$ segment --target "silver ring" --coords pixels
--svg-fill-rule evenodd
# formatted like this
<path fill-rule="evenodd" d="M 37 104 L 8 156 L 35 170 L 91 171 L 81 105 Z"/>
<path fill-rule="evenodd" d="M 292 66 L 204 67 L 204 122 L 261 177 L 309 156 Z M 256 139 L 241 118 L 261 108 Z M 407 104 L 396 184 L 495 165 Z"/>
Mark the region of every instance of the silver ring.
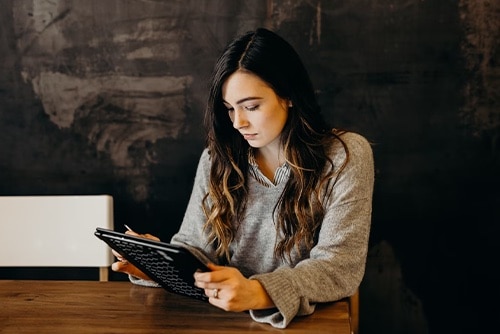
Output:
<path fill-rule="evenodd" d="M 218 298 L 218 294 L 219 290 L 217 289 L 213 289 L 213 298 Z"/>

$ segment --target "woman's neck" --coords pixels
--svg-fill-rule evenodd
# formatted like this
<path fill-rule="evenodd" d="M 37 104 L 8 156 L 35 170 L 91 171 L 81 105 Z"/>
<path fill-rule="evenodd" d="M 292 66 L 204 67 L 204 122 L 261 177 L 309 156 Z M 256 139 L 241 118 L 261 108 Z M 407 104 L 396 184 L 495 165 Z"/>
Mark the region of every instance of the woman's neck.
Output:
<path fill-rule="evenodd" d="M 259 148 L 254 151 L 254 156 L 257 163 L 261 171 L 268 179 L 272 181 L 274 177 L 276 170 L 285 162 L 284 153 L 279 149 L 272 149 L 267 147 L 265 148 Z"/>

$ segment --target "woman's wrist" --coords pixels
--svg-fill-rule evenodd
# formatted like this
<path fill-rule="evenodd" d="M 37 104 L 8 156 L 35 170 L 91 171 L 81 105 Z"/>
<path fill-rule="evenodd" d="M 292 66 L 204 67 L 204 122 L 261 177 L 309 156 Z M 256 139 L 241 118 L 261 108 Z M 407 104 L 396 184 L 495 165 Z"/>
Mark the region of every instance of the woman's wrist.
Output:
<path fill-rule="evenodd" d="M 255 279 L 249 279 L 250 283 L 251 289 L 254 293 L 255 299 L 254 298 L 255 304 L 251 309 L 253 310 L 262 309 L 266 309 L 271 308 L 275 306 L 274 303 L 270 297 L 267 292 L 259 281 Z"/>

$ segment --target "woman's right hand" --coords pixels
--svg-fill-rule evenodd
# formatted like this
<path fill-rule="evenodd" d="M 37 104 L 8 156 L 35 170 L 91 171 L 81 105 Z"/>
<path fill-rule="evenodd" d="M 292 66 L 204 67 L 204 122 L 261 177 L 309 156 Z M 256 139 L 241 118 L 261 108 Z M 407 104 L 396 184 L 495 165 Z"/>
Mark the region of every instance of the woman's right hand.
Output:
<path fill-rule="evenodd" d="M 117 258 L 117 261 L 112 264 L 111 269 L 116 272 L 120 272 L 131 275 L 138 278 L 146 280 L 152 280 L 148 276 L 135 266 L 127 261 L 123 256 L 116 251 L 112 250 L 113 255 Z M 160 239 L 150 234 L 139 234 L 135 232 L 129 230 L 124 233 L 157 241 L 160 241 Z"/>

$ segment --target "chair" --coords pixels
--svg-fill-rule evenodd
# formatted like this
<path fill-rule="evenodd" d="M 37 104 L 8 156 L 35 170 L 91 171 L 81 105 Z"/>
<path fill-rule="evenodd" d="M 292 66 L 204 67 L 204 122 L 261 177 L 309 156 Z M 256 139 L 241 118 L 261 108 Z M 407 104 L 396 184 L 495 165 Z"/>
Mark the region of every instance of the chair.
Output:
<path fill-rule="evenodd" d="M 104 243 L 94 236 L 96 226 L 113 229 L 113 198 L 108 195 L 68 195 L 66 196 L 0 196 L 0 224 L 2 228 L 0 235 L 0 267 L 99 267 L 99 281 L 108 281 L 108 269 L 112 262 L 113 258 L 110 248 Z"/>
<path fill-rule="evenodd" d="M 354 334 L 358 334 L 359 330 L 359 289 L 357 289 L 355 293 L 351 296 L 348 298 L 349 304 L 350 323 L 351 327 L 351 333 Z"/>

